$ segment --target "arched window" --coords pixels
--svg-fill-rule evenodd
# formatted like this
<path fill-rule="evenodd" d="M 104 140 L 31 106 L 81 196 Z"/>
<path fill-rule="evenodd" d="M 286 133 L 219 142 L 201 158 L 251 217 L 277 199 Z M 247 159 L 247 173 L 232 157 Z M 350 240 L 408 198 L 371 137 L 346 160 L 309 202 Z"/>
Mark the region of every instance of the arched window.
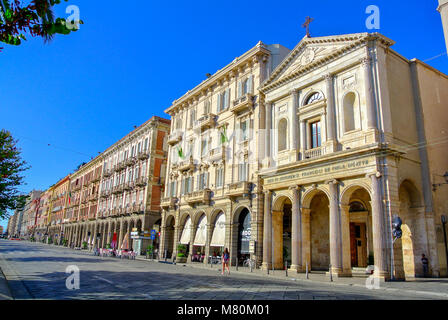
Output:
<path fill-rule="evenodd" d="M 362 212 L 367 211 L 366 209 L 362 203 L 358 201 L 351 202 L 349 212 Z"/>
<path fill-rule="evenodd" d="M 322 99 L 324 98 L 320 92 L 316 92 L 312 94 L 306 99 L 305 104 L 306 105 L 313 103 Z"/>
<path fill-rule="evenodd" d="M 285 119 L 281 119 L 278 124 L 278 151 L 282 151 L 287 149 L 287 145 L 288 127 L 287 120 Z"/>
<path fill-rule="evenodd" d="M 344 126 L 344 132 L 346 132 L 354 130 L 358 127 L 355 120 L 355 114 L 357 114 L 356 97 L 356 96 L 353 92 L 349 92 L 344 98 L 343 103 Z"/>

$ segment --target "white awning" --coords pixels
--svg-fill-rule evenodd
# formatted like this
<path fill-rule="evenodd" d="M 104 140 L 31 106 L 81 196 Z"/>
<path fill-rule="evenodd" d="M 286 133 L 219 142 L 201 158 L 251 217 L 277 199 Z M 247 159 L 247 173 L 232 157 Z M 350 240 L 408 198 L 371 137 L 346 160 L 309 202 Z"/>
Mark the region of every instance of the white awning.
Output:
<path fill-rule="evenodd" d="M 216 220 L 216 221 L 213 233 L 210 244 L 210 246 L 220 247 L 224 247 L 225 243 L 225 215 L 224 213 L 220 213 Z"/>
<path fill-rule="evenodd" d="M 191 227 L 191 221 L 190 217 L 188 217 L 185 223 L 182 233 L 180 241 L 181 244 L 188 244 L 190 243 Z"/>
<path fill-rule="evenodd" d="M 198 246 L 205 246 L 207 234 L 207 228 L 206 223 L 207 225 L 207 219 L 205 215 L 204 215 L 200 218 L 196 231 L 195 238 L 193 244 L 193 245 Z"/>

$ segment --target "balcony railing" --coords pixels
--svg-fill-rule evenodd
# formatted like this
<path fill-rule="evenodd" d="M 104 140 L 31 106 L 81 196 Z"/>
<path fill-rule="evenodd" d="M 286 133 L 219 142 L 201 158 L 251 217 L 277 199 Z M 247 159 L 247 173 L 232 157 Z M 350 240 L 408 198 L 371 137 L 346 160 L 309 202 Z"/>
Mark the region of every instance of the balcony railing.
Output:
<path fill-rule="evenodd" d="M 181 141 L 182 139 L 182 131 L 177 131 L 177 130 L 173 132 L 168 136 L 167 144 L 168 143 L 169 145 L 173 145 Z"/>
<path fill-rule="evenodd" d="M 140 151 L 142 152 L 138 153 L 137 157 L 139 160 L 143 160 L 148 159 L 149 155 L 148 151 Z"/>
<path fill-rule="evenodd" d="M 208 158 L 211 160 L 225 160 L 226 152 L 226 148 L 224 145 L 220 146 L 209 151 Z"/>
<path fill-rule="evenodd" d="M 143 176 L 139 177 L 135 182 L 135 185 L 138 187 L 143 187 L 147 185 L 147 178 Z"/>
<path fill-rule="evenodd" d="M 125 165 L 128 166 L 132 166 L 137 162 L 137 158 L 135 157 L 131 157 L 129 158 L 125 161 Z"/>
<path fill-rule="evenodd" d="M 98 174 L 94 176 L 90 182 L 93 183 L 100 181 L 101 177 L 101 176 L 102 175 Z"/>
<path fill-rule="evenodd" d="M 308 149 L 310 150 L 305 150 L 304 157 L 306 159 L 310 159 L 319 157 L 325 154 L 325 149 L 322 147 L 317 147 L 319 148 Z"/>
<path fill-rule="evenodd" d="M 88 199 L 89 199 L 90 202 L 94 202 L 98 200 L 98 193 L 94 193 L 90 195 Z"/>
<path fill-rule="evenodd" d="M 211 191 L 210 189 L 203 189 L 205 190 L 201 190 L 189 193 L 185 195 L 185 201 L 190 204 L 198 203 L 202 203 L 209 204 L 210 201 Z"/>
<path fill-rule="evenodd" d="M 106 198 L 110 196 L 110 190 L 102 190 L 100 196 L 102 198 Z"/>
<path fill-rule="evenodd" d="M 181 161 L 177 164 L 177 169 L 182 172 L 187 170 L 194 169 L 194 164 L 193 159 L 191 156 L 190 159 L 185 160 Z"/>
<path fill-rule="evenodd" d="M 132 190 L 133 189 L 135 185 L 133 181 L 128 181 L 130 182 L 125 183 L 123 187 L 123 190 L 128 191 Z"/>
<path fill-rule="evenodd" d="M 106 169 L 108 170 L 104 170 L 103 173 L 103 177 L 108 177 L 112 175 L 112 170 L 110 169 Z"/>
<path fill-rule="evenodd" d="M 233 104 L 230 110 L 231 111 L 235 113 L 247 110 L 250 110 L 253 106 L 253 100 L 254 96 L 251 94 L 248 93 L 233 101 Z"/>
<path fill-rule="evenodd" d="M 226 194 L 231 197 L 242 196 L 249 193 L 250 191 L 251 183 L 246 181 L 239 181 L 241 182 L 232 183 L 227 186 Z"/>
<path fill-rule="evenodd" d="M 124 188 L 123 189 L 123 184 L 119 184 L 121 185 L 114 186 L 112 190 L 113 195 L 114 194 L 118 194 L 123 192 Z"/>
<path fill-rule="evenodd" d="M 126 168 L 126 166 L 124 162 L 121 162 L 117 164 L 114 167 L 114 171 L 117 172 L 118 172 Z"/>
<path fill-rule="evenodd" d="M 204 115 L 195 122 L 195 126 L 193 127 L 197 128 L 199 127 L 202 129 L 211 127 L 215 126 L 215 121 L 216 115 L 214 114 L 206 114 L 208 115 Z"/>
<path fill-rule="evenodd" d="M 165 209 L 172 208 L 175 206 L 178 200 L 178 198 L 169 196 L 171 197 L 166 197 L 161 199 L 161 207 Z"/>

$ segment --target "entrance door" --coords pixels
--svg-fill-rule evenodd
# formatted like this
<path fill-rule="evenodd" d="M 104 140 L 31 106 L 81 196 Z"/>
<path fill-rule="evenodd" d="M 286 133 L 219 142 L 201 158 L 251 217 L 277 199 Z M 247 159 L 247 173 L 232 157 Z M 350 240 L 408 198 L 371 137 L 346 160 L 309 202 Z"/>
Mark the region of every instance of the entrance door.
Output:
<path fill-rule="evenodd" d="M 352 267 L 367 267 L 367 253 L 366 225 L 365 223 L 350 223 L 350 239 L 351 259 L 351 263 Z"/>

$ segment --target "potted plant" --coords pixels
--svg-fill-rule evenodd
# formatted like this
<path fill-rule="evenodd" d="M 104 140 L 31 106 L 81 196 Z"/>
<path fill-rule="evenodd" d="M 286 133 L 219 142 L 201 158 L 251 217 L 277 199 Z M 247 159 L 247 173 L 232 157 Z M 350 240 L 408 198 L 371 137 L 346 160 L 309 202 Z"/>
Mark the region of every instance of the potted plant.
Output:
<path fill-rule="evenodd" d="M 68 246 L 68 240 L 67 239 L 63 239 L 62 244 L 64 246 Z"/>
<path fill-rule="evenodd" d="M 185 245 L 181 244 L 180 243 L 177 247 L 177 253 L 176 262 L 181 263 L 185 263 L 187 262 L 186 249 L 187 249 Z"/>
<path fill-rule="evenodd" d="M 147 249 L 146 250 L 146 259 L 150 259 L 148 258 L 152 257 L 153 252 L 154 248 L 154 246 L 152 245 L 148 245 Z"/>
<path fill-rule="evenodd" d="M 58 245 L 59 243 L 58 244 L 58 240 L 56 237 L 53 242 L 54 245 Z"/>
<path fill-rule="evenodd" d="M 111 249 L 111 247 L 110 243 L 107 243 L 106 245 L 106 249 Z"/>
<path fill-rule="evenodd" d="M 47 242 L 48 244 L 52 244 L 53 242 L 52 238 L 50 237 L 49 237 Z"/>
<path fill-rule="evenodd" d="M 82 244 L 82 249 L 87 249 L 88 247 L 88 245 L 86 241 L 83 241 Z"/>

